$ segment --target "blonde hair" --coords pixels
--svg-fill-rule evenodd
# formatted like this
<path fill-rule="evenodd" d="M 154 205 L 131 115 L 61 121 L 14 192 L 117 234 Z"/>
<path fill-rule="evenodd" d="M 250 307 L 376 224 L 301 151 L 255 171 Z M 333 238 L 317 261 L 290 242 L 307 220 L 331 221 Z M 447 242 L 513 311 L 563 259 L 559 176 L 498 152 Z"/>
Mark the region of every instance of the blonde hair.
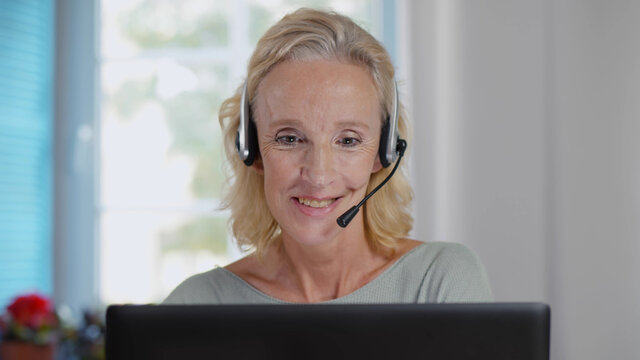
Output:
<path fill-rule="evenodd" d="M 259 84 L 274 66 L 286 61 L 335 60 L 360 65 L 369 71 L 376 85 L 383 116 L 382 124 L 387 119 L 394 101 L 394 69 L 387 52 L 377 40 L 347 17 L 335 13 L 303 8 L 285 16 L 268 30 L 259 41 L 248 65 L 247 92 L 250 103 L 254 104 Z M 230 170 L 227 193 L 223 200 L 223 208 L 231 210 L 230 225 L 232 232 L 241 248 L 254 248 L 259 256 L 273 243 L 280 233 L 280 227 L 271 214 L 265 199 L 263 177 L 255 171 L 244 165 L 236 150 L 235 141 L 240 115 L 242 85 L 233 95 L 222 103 L 219 113 L 219 119 L 223 132 L 226 154 Z M 390 181 L 363 206 L 365 234 L 370 247 L 379 254 L 389 254 L 395 251 L 398 239 L 406 237 L 411 229 L 413 221 L 409 207 L 413 194 L 404 172 L 405 161 Z M 371 175 L 367 191 L 368 193 L 389 174 L 393 167 L 387 167 Z M 398 128 L 399 135 L 406 140 L 408 133 L 408 124 L 402 104 L 398 104 L 399 109 Z"/>

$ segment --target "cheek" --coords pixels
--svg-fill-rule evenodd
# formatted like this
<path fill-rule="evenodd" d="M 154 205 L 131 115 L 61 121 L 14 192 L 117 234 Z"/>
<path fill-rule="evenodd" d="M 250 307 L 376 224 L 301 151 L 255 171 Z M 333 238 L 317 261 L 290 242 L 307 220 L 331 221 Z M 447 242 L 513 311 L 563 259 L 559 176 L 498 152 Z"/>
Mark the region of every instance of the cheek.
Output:
<path fill-rule="evenodd" d="M 297 175 L 299 172 L 295 165 L 295 160 L 288 156 L 276 153 L 272 154 L 269 153 L 264 156 L 262 161 L 265 195 L 269 198 L 276 198 L 277 189 L 285 189 L 291 187 L 295 182 Z"/>
<path fill-rule="evenodd" d="M 358 188 L 366 187 L 370 179 L 372 171 L 374 167 L 375 161 L 371 159 L 371 157 L 367 156 L 359 159 L 353 158 L 345 162 L 345 166 L 343 168 L 343 178 L 347 187 L 355 189 Z"/>
<path fill-rule="evenodd" d="M 272 214 L 278 214 L 277 209 L 282 205 L 280 205 L 283 201 L 280 197 L 281 194 L 286 187 L 288 182 L 290 182 L 286 177 L 287 171 L 280 171 L 269 166 L 265 166 L 263 175 L 264 183 L 264 193 L 268 207 Z"/>

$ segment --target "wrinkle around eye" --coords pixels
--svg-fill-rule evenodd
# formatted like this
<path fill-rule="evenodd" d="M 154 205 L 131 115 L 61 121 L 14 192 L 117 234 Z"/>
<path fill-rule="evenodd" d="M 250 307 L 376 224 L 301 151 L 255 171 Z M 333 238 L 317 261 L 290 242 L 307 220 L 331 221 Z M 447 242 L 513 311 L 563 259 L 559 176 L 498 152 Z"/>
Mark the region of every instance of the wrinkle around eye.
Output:
<path fill-rule="evenodd" d="M 292 150 L 298 148 L 301 144 L 300 142 L 288 143 L 282 143 L 278 141 L 278 138 L 272 137 L 263 137 L 262 145 L 260 150 L 263 155 L 267 155 L 269 153 L 273 151 L 283 151 Z"/>
<path fill-rule="evenodd" d="M 265 141 L 260 148 L 260 152 L 262 157 L 268 157 L 270 153 L 274 150 L 277 150 L 277 144 L 273 143 L 271 139 Z"/>

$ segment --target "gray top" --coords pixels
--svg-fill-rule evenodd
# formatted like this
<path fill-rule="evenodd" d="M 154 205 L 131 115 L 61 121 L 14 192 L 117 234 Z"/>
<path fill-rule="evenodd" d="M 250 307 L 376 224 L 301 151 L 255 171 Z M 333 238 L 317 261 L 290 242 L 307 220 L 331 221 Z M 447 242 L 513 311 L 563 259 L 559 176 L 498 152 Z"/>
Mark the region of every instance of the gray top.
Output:
<path fill-rule="evenodd" d="M 475 254 L 465 246 L 455 243 L 429 242 L 420 245 L 405 254 L 376 278 L 350 294 L 322 303 L 331 304 L 381 303 L 431 303 L 454 302 L 491 302 L 493 297 L 485 271 Z M 260 291 L 230 271 L 220 267 L 195 275 L 185 280 L 165 299 L 164 304 L 288 304 L 289 302 L 272 297 Z"/>

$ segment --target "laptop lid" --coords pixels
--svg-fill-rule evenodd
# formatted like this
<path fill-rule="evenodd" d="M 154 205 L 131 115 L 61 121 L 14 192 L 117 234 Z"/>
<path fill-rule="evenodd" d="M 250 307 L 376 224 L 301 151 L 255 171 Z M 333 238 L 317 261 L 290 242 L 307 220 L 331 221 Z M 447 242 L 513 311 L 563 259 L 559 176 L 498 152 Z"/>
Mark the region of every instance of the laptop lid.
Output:
<path fill-rule="evenodd" d="M 134 305 L 110 306 L 107 311 L 106 359 L 192 359 L 196 358 L 221 359 L 449 359 L 502 359 L 545 360 L 549 358 L 550 309 L 547 305 L 536 303 L 488 303 L 484 304 L 399 304 L 377 305 Z"/>

